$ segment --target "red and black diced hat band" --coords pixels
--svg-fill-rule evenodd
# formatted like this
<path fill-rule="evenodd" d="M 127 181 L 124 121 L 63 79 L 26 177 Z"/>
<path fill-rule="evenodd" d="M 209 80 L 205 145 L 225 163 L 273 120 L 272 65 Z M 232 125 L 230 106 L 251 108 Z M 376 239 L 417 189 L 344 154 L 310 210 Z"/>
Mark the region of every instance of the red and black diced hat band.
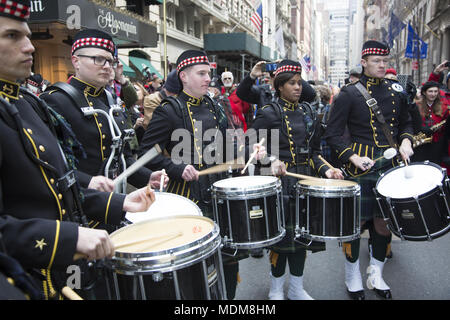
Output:
<path fill-rule="evenodd" d="M 302 70 L 302 67 L 300 63 L 290 60 L 282 60 L 277 66 L 277 68 L 274 74 L 277 76 L 282 73 L 288 72 L 291 73 L 297 73 L 301 74 Z"/>
<path fill-rule="evenodd" d="M 390 54 L 390 50 L 388 46 L 385 44 L 374 40 L 370 40 L 366 42 L 365 42 L 362 49 L 362 57 L 364 57 L 368 55 L 373 55 L 386 56 Z"/>
<path fill-rule="evenodd" d="M 177 60 L 177 71 L 179 72 L 183 70 L 184 68 L 195 65 L 202 64 L 209 65 L 210 63 L 208 58 L 205 52 L 197 50 L 187 50 L 181 54 Z"/>
<path fill-rule="evenodd" d="M 25 21 L 29 19 L 30 15 L 30 0 L 0 0 L 0 16 L 11 18 L 18 20 Z"/>
<path fill-rule="evenodd" d="M 109 52 L 114 56 L 115 55 L 116 47 L 111 36 L 105 32 L 95 29 L 86 29 L 79 32 L 75 35 L 74 40 L 72 47 L 72 55 L 79 49 L 84 48 L 88 48 L 90 47 L 103 49 Z"/>

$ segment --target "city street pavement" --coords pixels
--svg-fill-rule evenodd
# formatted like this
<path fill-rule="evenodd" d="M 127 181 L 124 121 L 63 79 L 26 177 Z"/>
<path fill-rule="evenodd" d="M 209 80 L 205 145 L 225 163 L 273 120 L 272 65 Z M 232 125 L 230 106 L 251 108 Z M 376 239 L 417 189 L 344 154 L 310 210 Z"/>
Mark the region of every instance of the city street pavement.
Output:
<path fill-rule="evenodd" d="M 393 299 L 402 300 L 450 300 L 450 232 L 446 235 L 431 242 L 420 242 L 402 241 L 395 237 L 392 242 L 393 259 L 386 261 L 383 274 L 386 282 L 391 288 Z M 314 299 L 323 300 L 348 300 L 344 282 L 344 255 L 337 242 L 328 242 L 326 251 L 307 255 L 304 276 L 304 288 Z M 236 293 L 236 300 L 266 300 L 270 286 L 270 267 L 267 249 L 262 258 L 250 258 L 240 261 L 240 274 L 241 280 Z M 360 258 L 360 263 L 367 300 L 379 300 L 375 293 L 367 289 L 365 282 L 367 278 L 365 271 L 369 264 L 367 241 L 367 231 L 362 236 Z M 285 288 L 285 295 L 287 292 L 288 284 L 286 279 Z"/>

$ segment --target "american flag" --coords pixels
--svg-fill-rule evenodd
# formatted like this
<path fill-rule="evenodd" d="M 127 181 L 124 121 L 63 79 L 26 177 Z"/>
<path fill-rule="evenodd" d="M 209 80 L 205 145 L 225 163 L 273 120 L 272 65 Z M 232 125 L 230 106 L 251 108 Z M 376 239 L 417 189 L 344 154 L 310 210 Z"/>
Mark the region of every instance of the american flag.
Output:
<path fill-rule="evenodd" d="M 304 57 L 299 60 L 301 61 L 299 61 L 302 66 L 303 70 L 307 73 L 309 73 L 311 69 L 311 64 L 310 57 L 307 55 L 304 56 Z"/>
<path fill-rule="evenodd" d="M 257 9 L 253 14 L 250 19 L 255 26 L 259 33 L 262 33 L 262 2 Z"/>

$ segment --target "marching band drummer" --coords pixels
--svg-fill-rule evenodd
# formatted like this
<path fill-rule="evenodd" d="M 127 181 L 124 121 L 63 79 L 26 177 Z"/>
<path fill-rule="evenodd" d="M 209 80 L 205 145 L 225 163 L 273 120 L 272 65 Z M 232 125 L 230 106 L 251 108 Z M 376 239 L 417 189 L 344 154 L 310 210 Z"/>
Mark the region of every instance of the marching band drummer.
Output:
<path fill-rule="evenodd" d="M 110 176 L 104 177 L 105 166 L 112 152 L 113 138 L 107 117 L 99 112 L 86 117 L 81 110 L 87 107 L 103 110 L 108 113 L 114 102 L 107 97 L 109 93 L 105 89 L 118 63 L 115 58 L 116 47 L 111 36 L 101 30 L 91 29 L 85 29 L 77 33 L 74 37 L 74 42 L 72 46 L 72 63 L 76 73 L 63 88 L 53 86 L 39 96 L 51 107 L 61 115 L 70 124 L 73 131 L 85 150 L 86 156 L 77 156 L 77 175 L 82 186 L 108 192 L 114 191 L 114 183 L 110 178 L 117 176 L 122 172 L 117 154 L 110 167 Z M 149 183 L 153 189 L 158 189 L 161 179 L 162 171 L 154 172 L 144 167 L 129 177 L 128 182 L 138 188 L 144 187 Z M 126 113 L 115 111 L 111 120 L 116 122 L 123 136 L 126 128 Z M 135 162 L 128 142 L 122 141 L 125 145 L 123 151 L 127 167 Z M 130 82 L 122 76 L 120 84 L 124 87 L 129 87 L 134 90 Z M 165 177 L 164 184 L 168 183 L 169 178 Z"/>
<path fill-rule="evenodd" d="M 30 40 L 31 32 L 26 22 L 30 15 L 30 0 L 12 0 L 0 3 L 0 87 L 0 232 L 7 254 L 18 261 L 26 271 L 38 281 L 41 293 L 48 299 L 60 299 L 58 291 L 65 284 L 67 267 L 73 265 L 86 266 L 85 260 L 74 262 L 74 254 L 84 255 L 89 260 L 102 259 L 114 255 L 114 245 L 105 231 L 86 228 L 86 218 L 118 224 L 123 218 L 126 211 L 138 212 L 147 210 L 154 200 L 153 192 L 147 194 L 147 188 L 136 191 L 129 195 L 114 194 L 78 188 L 68 157 L 72 147 L 76 147 L 76 141 L 65 123 L 55 115 L 42 100 L 26 89 L 22 88 L 16 81 L 30 76 L 33 59 L 34 48 Z M 85 275 L 81 276 L 82 286 Z"/>
<path fill-rule="evenodd" d="M 383 279 L 382 274 L 385 258 L 388 253 L 392 236 L 388 229 L 377 204 L 373 191 L 380 174 L 379 170 L 383 168 L 389 169 L 394 163 L 384 159 L 375 163 L 374 159 L 381 157 L 386 148 L 399 146 L 399 151 L 404 161 L 409 161 L 409 157 L 413 154 L 412 146 L 413 132 L 406 96 L 401 85 L 391 80 L 384 78 L 389 60 L 390 49 L 384 44 L 373 40 L 363 43 L 362 56 L 363 75 L 358 82 L 349 84 L 342 89 L 331 109 L 326 131 L 324 137 L 332 150 L 336 151 L 340 160 L 346 164 L 347 172 L 361 185 L 361 225 L 366 221 L 373 220 L 369 227 L 372 249 L 367 281 L 379 296 L 386 299 L 392 299 L 390 288 Z M 365 298 L 361 275 L 359 268 L 359 258 L 360 238 L 342 245 L 346 256 L 345 267 L 345 283 L 349 294 L 352 299 L 363 300 Z M 352 140 L 346 142 L 343 136 L 347 126 Z M 377 103 L 381 112 L 376 112 Z M 377 170 L 370 170 L 375 165 Z"/>
<path fill-rule="evenodd" d="M 277 97 L 276 101 L 258 110 L 252 128 L 256 130 L 268 129 L 268 138 L 267 145 L 269 149 L 272 145 L 271 130 L 278 129 L 279 135 L 279 160 L 275 159 L 273 154 L 270 158 L 272 162 L 272 173 L 276 175 L 284 175 L 286 171 L 302 174 L 312 174 L 311 169 L 322 176 L 329 178 L 343 179 L 343 175 L 340 170 L 329 167 L 318 158 L 320 151 L 320 133 L 319 129 L 320 123 L 316 118 L 315 111 L 307 104 L 298 104 L 302 91 L 301 64 L 290 60 L 284 60 L 279 63 L 275 72 L 274 85 Z M 271 281 L 269 299 L 276 300 L 284 300 L 283 286 L 285 279 L 286 264 L 288 261 L 290 272 L 289 287 L 287 298 L 291 300 L 308 300 L 312 299 L 303 288 L 303 274 L 307 249 L 318 250 L 324 250 L 322 248 L 312 247 L 308 248 L 294 240 L 295 218 L 295 203 L 293 186 L 297 183 L 298 179 L 285 176 L 282 180 L 286 225 L 286 234 L 285 238 L 271 247 L 270 259 L 271 263 Z"/>
<path fill-rule="evenodd" d="M 209 155 L 223 159 L 226 148 L 224 143 L 228 124 L 224 111 L 207 95 L 210 81 L 210 67 L 208 58 L 205 52 L 196 50 L 186 50 L 177 58 L 177 69 L 178 77 L 182 86 L 182 91 L 175 97 L 168 97 L 156 109 L 141 142 L 141 154 L 158 144 L 170 154 L 170 158 L 163 155 L 159 155 L 149 163 L 148 167 L 154 170 L 165 169 L 170 178 L 167 191 L 183 196 L 197 203 L 204 216 L 213 218 L 213 211 L 210 191 L 208 190 L 214 182 L 224 178 L 219 174 L 199 176 L 199 171 L 203 170 L 214 164 L 211 159 L 204 159 Z M 238 261 L 248 255 L 241 252 L 234 257 L 222 254 L 227 294 L 227 299 L 234 299 L 238 278 Z M 216 132 L 215 136 L 220 133 L 223 140 L 209 141 L 206 137 L 205 132 Z M 258 148 L 257 159 L 265 155 L 265 147 L 253 147 Z M 183 146 L 182 151 L 179 146 Z"/>

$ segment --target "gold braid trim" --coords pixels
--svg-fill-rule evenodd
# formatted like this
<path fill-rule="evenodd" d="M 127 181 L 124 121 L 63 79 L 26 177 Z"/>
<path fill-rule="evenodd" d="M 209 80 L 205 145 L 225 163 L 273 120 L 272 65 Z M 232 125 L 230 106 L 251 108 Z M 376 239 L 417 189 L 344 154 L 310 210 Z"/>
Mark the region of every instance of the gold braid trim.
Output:
<path fill-rule="evenodd" d="M 351 259 L 352 258 L 351 245 L 350 243 L 343 243 L 342 247 L 343 249 L 343 251 L 347 257 Z"/>
<path fill-rule="evenodd" d="M 270 262 L 273 267 L 276 268 L 277 263 L 279 255 L 279 254 L 271 250 L 269 256 Z"/>

